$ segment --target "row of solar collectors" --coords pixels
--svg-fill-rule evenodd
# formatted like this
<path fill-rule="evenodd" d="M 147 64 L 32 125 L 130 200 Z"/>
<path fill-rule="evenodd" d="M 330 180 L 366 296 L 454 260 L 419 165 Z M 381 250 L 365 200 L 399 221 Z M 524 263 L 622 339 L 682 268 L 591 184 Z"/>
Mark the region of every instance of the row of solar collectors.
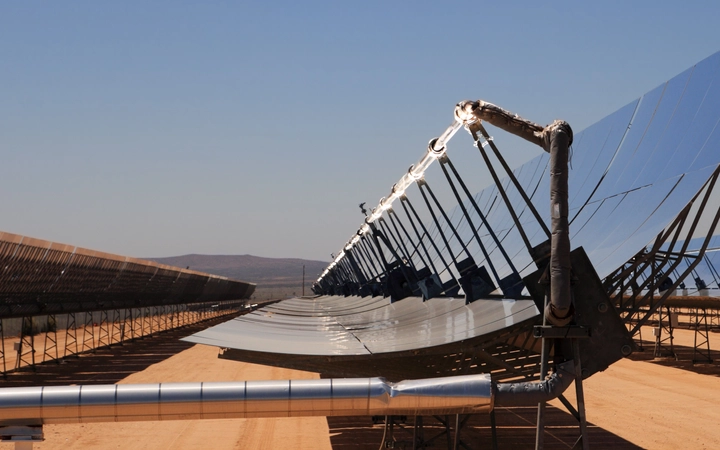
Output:
<path fill-rule="evenodd" d="M 694 283 L 687 283 L 699 290 L 707 289 L 712 296 L 720 297 L 720 236 L 715 236 L 711 241 L 709 245 L 710 250 L 705 255 L 703 260 L 704 264 L 699 264 L 693 277 Z"/>
<path fill-rule="evenodd" d="M 569 192 L 572 248 L 584 246 L 601 278 L 606 276 L 650 242 L 681 210 L 703 186 L 720 164 L 720 55 L 719 52 L 656 88 L 576 135 L 572 146 Z M 496 185 L 492 185 L 473 196 L 515 266 L 524 275 L 536 269 Z M 512 171 L 546 223 L 550 223 L 548 155 L 543 154 Z M 533 247 L 548 239 L 508 177 L 501 182 Z M 501 277 L 509 275 L 511 270 L 470 202 L 466 201 L 464 205 Z M 479 265 L 487 263 L 461 209 L 458 205 L 450 215 L 450 220 Z M 449 252 L 461 259 L 464 255 L 458 240 L 449 239 L 450 249 L 438 238 L 438 228 L 432 224 L 423 241 L 432 252 L 431 240 L 435 241 L 447 261 Z M 439 221 L 446 236 L 452 236 L 452 232 L 441 216 Z M 495 135 L 494 142 L 502 149 L 502 135 Z M 439 255 L 435 251 L 432 260 L 441 267 Z M 422 263 L 416 254 L 412 261 L 422 267 Z"/>
<path fill-rule="evenodd" d="M 17 317 L 25 315 L 75 312 L 92 310 L 234 300 L 248 298 L 254 292 L 255 284 L 231 280 L 226 278 L 141 260 L 26 237 L 9 233 L 0 233 L 0 317 Z"/>
<path fill-rule="evenodd" d="M 716 235 L 710 239 L 705 253 L 702 257 L 689 276 L 683 280 L 677 291 L 678 295 L 688 296 L 711 297 L 720 297 L 720 235 Z M 698 237 L 690 240 L 687 245 L 687 254 L 678 266 L 672 273 L 667 273 L 672 281 L 678 279 L 680 275 L 690 264 L 694 262 L 699 250 L 705 241 L 705 237 Z M 646 269 L 645 276 L 652 276 L 650 269 Z M 685 244 L 681 240 L 675 247 L 681 247 Z M 668 246 L 665 246 L 660 249 L 666 251 Z"/>

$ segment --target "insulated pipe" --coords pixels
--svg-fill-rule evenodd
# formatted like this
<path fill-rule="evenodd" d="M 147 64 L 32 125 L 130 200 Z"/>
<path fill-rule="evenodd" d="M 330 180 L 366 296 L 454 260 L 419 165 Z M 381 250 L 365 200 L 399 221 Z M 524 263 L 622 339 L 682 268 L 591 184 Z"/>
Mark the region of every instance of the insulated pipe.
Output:
<path fill-rule="evenodd" d="M 482 100 L 472 101 L 466 100 L 457 104 L 455 110 L 455 117 L 458 122 L 469 124 L 475 122 L 477 119 L 485 121 L 508 132 L 531 142 L 542 147 L 547 151 L 543 134 L 545 127 L 538 125 L 493 104 Z"/>
<path fill-rule="evenodd" d="M 455 115 L 457 121 L 470 125 L 478 120 L 483 120 L 508 132 L 540 146 L 550 154 L 550 195 L 552 228 L 551 233 L 550 277 L 550 301 L 544 313 L 547 321 L 556 326 L 566 326 L 572 319 L 573 313 L 570 283 L 571 277 L 570 250 L 568 214 L 568 165 L 569 149 L 573 139 L 572 129 L 567 122 L 557 120 L 548 126 L 543 127 L 490 103 L 479 100 L 477 101 L 463 101 L 456 106 Z"/>
<path fill-rule="evenodd" d="M 174 383 L 0 388 L 0 427 L 77 423 L 280 417 L 322 416 L 471 414 L 492 411 L 494 406 L 530 406 L 556 398 L 566 390 L 575 378 L 573 360 L 558 365 L 554 373 L 544 382 L 494 383 L 489 374 L 469 375 L 405 381 L 390 383 L 380 378 L 255 381 L 212 383 Z"/>
<path fill-rule="evenodd" d="M 544 134 L 545 144 L 550 153 L 550 196 L 552 225 L 551 230 L 551 254 L 550 269 L 551 289 L 550 302 L 546 308 L 545 315 L 549 322 L 557 326 L 567 325 L 572 319 L 573 311 L 571 300 L 571 272 L 568 212 L 568 169 L 569 147 L 572 141 L 572 130 L 566 122 L 557 121 L 547 127 Z"/>
<path fill-rule="evenodd" d="M 106 422 L 275 417 L 379 415 L 435 415 L 488 412 L 492 409 L 492 383 L 490 375 L 481 374 L 389 383 L 381 378 L 262 381 L 247 381 L 216 383 L 181 383 L 30 387 L 8 388 L 0 389 L 0 426 Z"/>
<path fill-rule="evenodd" d="M 574 361 L 571 360 L 557 365 L 555 372 L 548 378 L 541 382 L 497 383 L 494 394 L 494 405 L 503 407 L 516 406 L 536 406 L 540 403 L 543 403 L 556 398 L 566 390 L 575 378 L 575 370 Z"/>

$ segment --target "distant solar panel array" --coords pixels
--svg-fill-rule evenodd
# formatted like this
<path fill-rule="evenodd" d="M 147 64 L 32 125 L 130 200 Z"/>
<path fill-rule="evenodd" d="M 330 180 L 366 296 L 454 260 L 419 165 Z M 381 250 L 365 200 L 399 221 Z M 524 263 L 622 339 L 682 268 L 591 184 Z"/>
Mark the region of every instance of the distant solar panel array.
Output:
<path fill-rule="evenodd" d="M 7 233 L 0 233 L 0 318 L 22 317 L 45 314 L 60 314 L 101 310 L 121 309 L 245 299 L 252 295 L 255 285 L 222 277 L 164 265 L 149 261 L 106 253 Z"/>
<path fill-rule="evenodd" d="M 543 268 L 549 234 L 546 224 L 550 221 L 548 155 L 544 154 L 502 175 L 501 137 L 493 138 L 483 132 L 476 144 L 495 182 L 475 195 L 470 194 L 447 153 L 437 152 L 432 142 L 426 155 L 394 186 L 391 195 L 368 214 L 368 219 L 344 246 L 313 288 L 321 297 L 314 300 L 288 300 L 195 335 L 190 340 L 226 348 L 225 357 L 311 370 L 368 372 L 406 376 L 445 366 L 436 372 L 512 371 L 525 377 L 538 351 L 528 339 L 528 322 L 540 320 L 523 279 Z M 569 216 L 572 248 L 584 248 L 620 314 L 637 328 L 655 311 L 659 293 L 674 291 L 696 268 L 717 228 L 719 210 L 708 206 L 717 195 L 716 182 L 720 174 L 720 53 L 713 55 L 574 136 L 570 175 Z M 446 181 L 458 203 L 453 210 L 440 203 L 431 188 Z M 454 123 L 439 139 L 446 143 L 460 127 Z M 438 161 L 443 175 L 425 173 L 434 159 Z M 530 313 L 518 317 L 516 308 L 528 302 Z M 692 250 L 682 243 L 699 238 Z M 645 317 L 637 319 L 642 307 Z"/>

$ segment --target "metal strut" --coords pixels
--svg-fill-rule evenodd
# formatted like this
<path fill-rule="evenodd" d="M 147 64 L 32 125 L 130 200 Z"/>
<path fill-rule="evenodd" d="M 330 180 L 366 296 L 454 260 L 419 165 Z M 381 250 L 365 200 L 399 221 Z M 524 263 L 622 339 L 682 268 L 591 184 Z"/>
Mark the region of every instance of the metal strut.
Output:
<path fill-rule="evenodd" d="M 402 229 L 406 239 L 412 245 L 413 251 L 412 253 L 408 250 L 405 244 L 405 241 L 401 239 L 400 240 L 403 244 L 405 251 L 409 256 L 410 261 L 414 255 L 417 254 L 423 264 L 424 267 L 428 267 L 428 264 L 423 257 L 412 240 L 407 230 L 397 216 L 393 209 L 388 210 L 388 215 L 397 235 L 400 236 L 400 232 L 398 228 L 398 223 L 401 230 Z"/>
<path fill-rule="evenodd" d="M 469 251 L 467 246 L 460 236 L 457 230 L 427 183 L 422 178 L 418 183 L 422 195 L 437 227 L 438 231 L 450 254 L 460 277 L 458 281 L 464 292 L 466 303 L 470 303 L 491 294 L 496 288 L 489 275 L 484 267 L 478 267 Z M 459 243 L 467 257 L 461 261 L 458 261 L 450 247 L 448 239 L 443 232 L 442 227 L 425 193 L 425 190 L 429 193 L 435 205 L 440 212 L 447 225 L 455 238 Z M 513 281 L 507 286 L 504 285 L 503 280 L 498 279 L 498 285 L 505 287 L 504 294 L 508 297 L 516 298 L 519 294 L 517 287 L 519 280 Z"/>
<path fill-rule="evenodd" d="M 427 267 L 431 268 L 432 272 L 439 275 L 439 272 L 434 265 L 433 260 L 423 240 L 423 237 L 418 230 L 408 209 L 406 202 L 412 209 L 412 206 L 407 199 L 407 197 L 401 197 L 401 204 L 408 220 L 410 223 L 418 239 L 418 243 L 419 244 L 415 245 L 416 250 L 419 245 L 422 248 L 427 258 L 427 262 L 423 261 Z M 447 270 L 447 266 L 443 259 L 443 264 L 445 264 Z M 407 235 L 407 230 L 403 227 Z M 426 236 L 428 234 L 425 232 Z M 419 256 L 421 254 L 418 252 Z"/>
<path fill-rule="evenodd" d="M 382 230 L 385 235 L 390 237 L 395 244 L 395 251 L 401 253 L 403 257 L 402 259 L 408 262 L 411 266 L 415 267 L 414 266 L 411 261 L 410 255 L 404 245 L 401 244 L 401 242 L 395 235 L 382 217 L 377 221 L 382 229 Z"/>
<path fill-rule="evenodd" d="M 365 236 L 362 236 L 360 240 L 358 241 L 360 252 L 369 268 L 372 268 L 371 272 L 374 274 L 374 278 L 378 279 L 382 271 L 378 270 L 377 265 L 376 267 L 375 261 L 368 250 Z"/>
<path fill-rule="evenodd" d="M 366 241 L 373 239 L 364 234 L 360 241 L 364 246 L 364 248 L 374 267 L 377 273 L 377 277 L 379 278 L 386 273 L 386 267 L 382 266 L 384 270 L 378 270 L 377 264 L 381 264 L 382 260 L 378 257 L 372 244 Z"/>
<path fill-rule="evenodd" d="M 544 221 L 537 211 L 534 205 L 522 187 L 505 160 L 502 156 L 493 140 L 489 135 L 481 123 L 477 123 L 477 127 L 480 132 L 487 143 L 491 148 L 504 169 L 506 173 L 513 183 L 545 234 L 549 238 L 551 238 L 551 233 Z"/>
<path fill-rule="evenodd" d="M 377 278 L 377 270 L 371 264 L 366 257 L 364 251 L 361 241 L 359 241 L 360 245 L 352 247 L 352 251 L 355 251 L 363 265 L 367 274 L 367 278 L 368 282 L 371 282 Z"/>
<path fill-rule="evenodd" d="M 501 284 L 501 279 L 494 265 L 491 260 L 487 251 L 478 233 L 478 231 L 471 218 L 445 166 L 447 164 L 452 166 L 452 164 L 446 154 L 444 157 L 440 159 L 440 166 L 453 192 L 473 234 L 482 252 L 484 257 L 492 272 L 498 284 Z M 467 189 L 464 183 L 455 170 L 454 167 L 452 167 L 454 173 L 459 182 L 466 191 Z"/>
<path fill-rule="evenodd" d="M 455 228 L 444 210 L 434 194 L 428 183 L 423 179 L 418 180 L 418 185 L 430 213 L 437 227 L 439 233 L 451 257 L 457 266 L 457 260 L 450 246 L 449 241 L 442 230 L 442 227 L 427 197 L 424 192 L 423 188 L 425 188 L 445 221 L 464 252 L 470 259 L 472 256 L 464 242 Z"/>
<path fill-rule="evenodd" d="M 400 198 L 404 208 L 406 203 L 407 204 L 422 229 L 425 236 L 426 235 L 437 255 L 445 267 L 446 271 L 452 279 L 453 286 L 459 286 L 459 282 L 452 271 L 449 265 L 443 256 L 434 240 L 430 236 L 428 231 L 424 224 L 420 219 L 415 209 L 412 204 L 405 195 Z M 449 255 L 453 258 L 453 262 L 456 262 L 452 253 Z M 443 286 L 444 289 L 450 289 L 450 286 Z M 422 238 L 418 233 L 418 236 L 422 243 Z M 408 213 L 407 208 L 404 212 Z M 436 271 L 439 276 L 441 274 Z M 414 223 L 412 228 L 415 228 Z"/>
<path fill-rule="evenodd" d="M 516 213 L 503 187 L 499 177 L 496 172 L 484 148 L 485 144 L 481 142 L 476 132 L 471 130 L 470 132 L 475 142 L 475 146 L 478 148 L 500 194 L 504 202 L 527 249 L 529 254 L 535 259 L 534 250 Z"/>
<path fill-rule="evenodd" d="M 500 240 L 490 225 L 484 214 L 478 205 L 474 197 L 470 192 L 460 177 L 451 160 L 447 157 L 447 164 L 459 182 L 465 194 L 488 231 L 496 246 L 500 251 L 513 273 L 519 277 L 519 273 L 509 256 L 502 245 Z"/>
<path fill-rule="evenodd" d="M 7 368 L 6 363 L 4 343 L 5 343 L 4 336 L 3 324 L 3 320 L 4 319 L 0 318 L 0 344 L 0 356 L 0 360 L 2 360 L 2 375 L 4 379 L 7 375 Z"/>

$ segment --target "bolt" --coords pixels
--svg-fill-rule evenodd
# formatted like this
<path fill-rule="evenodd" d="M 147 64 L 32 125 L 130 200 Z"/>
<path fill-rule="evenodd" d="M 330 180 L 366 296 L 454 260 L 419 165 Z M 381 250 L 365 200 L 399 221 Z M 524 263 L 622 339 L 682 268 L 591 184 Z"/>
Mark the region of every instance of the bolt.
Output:
<path fill-rule="evenodd" d="M 626 344 L 621 347 L 621 351 L 622 355 L 626 357 L 630 355 L 632 352 L 632 348 L 628 345 Z"/>
<path fill-rule="evenodd" d="M 606 302 L 602 302 L 598 304 L 597 308 L 600 313 L 604 313 L 608 311 L 608 305 Z"/>
<path fill-rule="evenodd" d="M 588 369 L 584 368 L 581 371 L 581 375 L 583 379 L 588 378 L 590 375 L 590 373 Z"/>

